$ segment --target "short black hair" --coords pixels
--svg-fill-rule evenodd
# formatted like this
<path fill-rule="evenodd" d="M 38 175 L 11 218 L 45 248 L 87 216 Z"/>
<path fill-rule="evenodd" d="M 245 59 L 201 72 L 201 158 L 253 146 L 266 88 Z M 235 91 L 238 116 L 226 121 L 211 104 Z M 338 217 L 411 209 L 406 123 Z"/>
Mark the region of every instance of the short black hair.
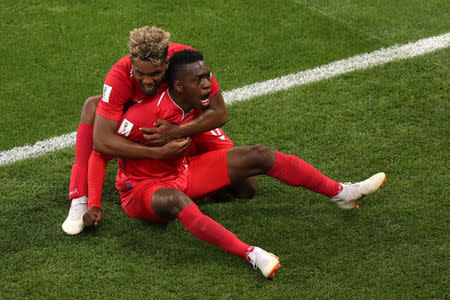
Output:
<path fill-rule="evenodd" d="M 193 50 L 183 50 L 175 53 L 170 59 L 167 72 L 169 81 L 171 84 L 176 79 L 178 74 L 177 74 L 180 68 L 179 67 L 183 65 L 190 64 L 195 62 L 202 61 L 204 60 L 203 56 L 200 52 Z"/>

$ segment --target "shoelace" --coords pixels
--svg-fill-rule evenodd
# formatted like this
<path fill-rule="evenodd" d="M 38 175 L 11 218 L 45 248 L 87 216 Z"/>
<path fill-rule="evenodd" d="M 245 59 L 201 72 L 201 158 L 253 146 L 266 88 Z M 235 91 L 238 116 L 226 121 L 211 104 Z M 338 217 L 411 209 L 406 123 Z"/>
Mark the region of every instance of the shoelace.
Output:
<path fill-rule="evenodd" d="M 253 269 L 257 269 L 258 268 L 256 264 L 256 262 L 252 262 Z"/>
<path fill-rule="evenodd" d="M 252 265 L 254 269 L 257 269 L 258 268 L 257 264 L 257 260 L 258 256 L 256 254 L 255 257 L 249 261 Z"/>
<path fill-rule="evenodd" d="M 346 187 L 350 190 L 346 193 L 351 195 L 357 193 L 357 189 L 358 185 L 357 184 L 359 183 L 345 182 L 347 183 L 343 183 L 348 186 Z"/>

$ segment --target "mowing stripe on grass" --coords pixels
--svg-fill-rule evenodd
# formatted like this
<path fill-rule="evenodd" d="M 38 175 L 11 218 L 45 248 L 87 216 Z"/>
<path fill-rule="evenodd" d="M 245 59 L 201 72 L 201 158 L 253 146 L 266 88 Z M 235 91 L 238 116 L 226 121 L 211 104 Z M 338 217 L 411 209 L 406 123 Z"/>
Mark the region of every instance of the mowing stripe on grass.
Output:
<path fill-rule="evenodd" d="M 261 82 L 259 82 L 229 91 L 223 92 L 223 96 L 227 104 L 288 89 L 297 86 L 329 78 L 353 71 L 360 70 L 384 64 L 391 61 L 423 55 L 450 46 L 450 33 L 446 33 L 441 35 L 420 40 L 403 45 L 380 49 L 373 52 L 359 55 L 304 71 Z M 38 142 L 33 145 L 27 145 L 0 152 L 0 165 L 2 165 L 29 158 L 40 156 L 53 151 L 72 146 L 75 144 L 76 132 L 62 135 Z"/>

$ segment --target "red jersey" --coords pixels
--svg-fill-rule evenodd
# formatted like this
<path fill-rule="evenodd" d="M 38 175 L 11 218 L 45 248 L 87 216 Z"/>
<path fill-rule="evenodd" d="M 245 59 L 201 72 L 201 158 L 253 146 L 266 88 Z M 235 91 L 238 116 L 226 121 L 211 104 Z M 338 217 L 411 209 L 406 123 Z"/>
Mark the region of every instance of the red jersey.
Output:
<path fill-rule="evenodd" d="M 124 104 L 129 100 L 135 103 L 152 100 L 158 96 L 147 96 L 142 93 L 136 80 L 133 75 L 131 59 L 131 54 L 120 59 L 111 69 L 108 73 L 105 80 L 103 90 L 103 95 L 101 100 L 98 105 L 96 113 L 102 116 L 115 121 L 120 121 L 123 113 Z M 184 50 L 195 50 L 192 48 L 185 45 L 170 42 L 168 52 L 168 59 L 173 56 L 174 53 Z M 219 85 L 213 76 L 211 76 L 211 97 L 219 91 Z M 160 92 L 166 88 L 167 88 L 167 82 L 161 82 Z"/>
<path fill-rule="evenodd" d="M 147 145 L 147 141 L 143 137 L 143 133 L 138 129 L 141 127 L 154 127 L 153 123 L 158 119 L 164 119 L 174 124 L 178 125 L 191 120 L 203 112 L 194 110 L 186 113 L 171 99 L 168 88 L 159 92 L 155 97 L 154 101 L 144 101 L 133 105 L 123 116 L 118 129 L 116 133 L 130 140 Z M 135 160 L 122 158 L 118 159 L 119 169 L 116 180 L 116 187 L 121 191 L 127 191 L 143 180 L 170 181 L 178 181 L 181 186 L 185 184 L 185 180 L 187 173 L 187 164 L 185 153 L 174 158 L 157 160 L 155 159 L 149 159 Z"/>

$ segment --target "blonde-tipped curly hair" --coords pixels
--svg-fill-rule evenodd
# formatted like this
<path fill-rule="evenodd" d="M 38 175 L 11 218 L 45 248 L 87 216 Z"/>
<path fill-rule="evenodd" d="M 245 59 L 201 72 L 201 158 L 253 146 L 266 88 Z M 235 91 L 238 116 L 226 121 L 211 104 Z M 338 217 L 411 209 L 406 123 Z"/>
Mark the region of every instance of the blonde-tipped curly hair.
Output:
<path fill-rule="evenodd" d="M 162 29 L 155 27 L 143 26 L 145 27 L 138 28 L 131 31 L 129 36 L 128 47 L 133 57 L 141 60 L 148 61 L 154 61 L 164 59 L 167 57 L 168 50 L 170 39 L 170 34 Z"/>

